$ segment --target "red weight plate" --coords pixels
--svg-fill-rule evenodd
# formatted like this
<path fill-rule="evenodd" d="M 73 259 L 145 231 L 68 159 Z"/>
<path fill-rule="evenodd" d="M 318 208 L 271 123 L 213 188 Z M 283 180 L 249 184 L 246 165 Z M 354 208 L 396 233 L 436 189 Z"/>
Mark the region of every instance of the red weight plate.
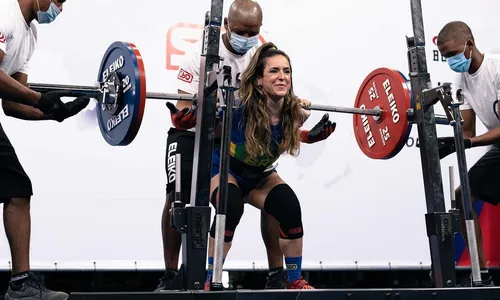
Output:
<path fill-rule="evenodd" d="M 377 120 L 377 116 L 354 114 L 353 117 L 354 133 L 359 147 L 364 154 L 373 159 L 388 159 L 398 154 L 404 146 L 408 138 L 412 126 L 408 123 L 407 112 L 411 107 L 411 97 L 409 88 L 407 82 L 399 71 L 386 68 L 378 68 L 370 73 L 363 82 L 359 88 L 354 107 L 366 109 L 374 109 L 379 108 L 383 111 L 381 116 Z"/>
<path fill-rule="evenodd" d="M 135 118 L 135 122 L 128 134 L 126 138 L 130 144 L 134 140 L 137 134 L 142 123 L 143 116 L 145 111 L 147 90 L 146 81 L 146 76 L 144 64 L 142 57 L 136 45 L 132 43 L 128 43 L 130 48 L 132 49 L 136 57 L 137 69 L 140 85 L 139 83 L 140 88 L 137 88 L 139 102 L 137 106 L 137 117 Z"/>

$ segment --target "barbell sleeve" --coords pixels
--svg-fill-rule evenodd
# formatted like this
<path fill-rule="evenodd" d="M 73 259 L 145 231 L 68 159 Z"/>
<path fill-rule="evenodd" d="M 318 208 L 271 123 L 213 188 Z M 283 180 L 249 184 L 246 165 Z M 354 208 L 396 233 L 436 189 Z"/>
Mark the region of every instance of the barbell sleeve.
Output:
<path fill-rule="evenodd" d="M 43 93 L 60 90 L 71 92 L 76 96 L 84 95 L 88 96 L 92 98 L 99 99 L 100 94 L 102 93 L 102 88 L 95 86 L 83 86 L 63 85 L 59 85 L 36 83 L 29 83 L 29 87 L 33 90 L 38 92 Z M 146 92 L 146 98 L 151 99 L 185 101 L 193 101 L 197 99 L 196 95 L 184 94 L 165 93 L 153 92 Z"/>
<path fill-rule="evenodd" d="M 66 91 L 71 92 L 76 96 L 82 95 L 86 95 L 90 97 L 98 99 L 101 93 L 100 87 L 94 86 L 83 86 L 61 85 L 46 84 L 38 83 L 29 83 L 29 87 L 36 92 L 45 93 L 58 90 Z"/>
<path fill-rule="evenodd" d="M 340 107 L 325 105 L 315 104 L 313 104 L 308 107 L 306 107 L 306 109 L 332 112 L 344 113 L 357 114 L 366 115 L 381 116 L 382 112 L 380 109 L 364 109 L 358 108 L 344 107 Z"/>

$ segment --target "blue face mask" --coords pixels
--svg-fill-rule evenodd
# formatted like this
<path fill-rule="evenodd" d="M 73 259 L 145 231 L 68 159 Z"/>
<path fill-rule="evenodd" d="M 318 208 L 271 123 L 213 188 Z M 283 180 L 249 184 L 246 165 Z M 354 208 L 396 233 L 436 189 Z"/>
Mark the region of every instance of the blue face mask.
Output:
<path fill-rule="evenodd" d="M 471 49 L 470 57 L 471 58 L 467 59 L 464 54 L 465 50 L 464 48 L 464 52 L 461 53 L 447 59 L 449 65 L 452 70 L 456 72 L 461 73 L 468 72 L 469 69 L 471 64 L 472 56 L 472 51 Z"/>
<path fill-rule="evenodd" d="M 235 51 L 241 54 L 244 54 L 258 43 L 258 35 L 253 36 L 247 38 L 236 34 L 228 30 L 230 34 L 230 44 Z"/>
<path fill-rule="evenodd" d="M 60 13 L 60 9 L 58 7 L 55 3 L 51 1 L 51 3 L 47 11 L 45 12 L 40 11 L 38 0 L 37 1 L 38 5 L 37 20 L 39 24 L 48 24 L 54 21 L 59 14 Z"/>

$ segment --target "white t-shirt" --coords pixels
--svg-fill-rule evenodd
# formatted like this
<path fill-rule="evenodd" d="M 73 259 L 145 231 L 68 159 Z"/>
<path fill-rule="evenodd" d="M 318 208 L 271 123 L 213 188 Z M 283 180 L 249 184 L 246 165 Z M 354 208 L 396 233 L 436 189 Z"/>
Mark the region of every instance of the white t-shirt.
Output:
<path fill-rule="evenodd" d="M 486 54 L 480 67 L 474 74 L 464 73 L 459 73 L 456 78 L 455 86 L 455 90 L 462 89 L 464 96 L 464 103 L 460 107 L 461 110 L 465 110 L 472 109 L 480 120 L 488 130 L 500 126 L 500 121 L 496 114 L 498 106 L 494 103 L 500 99 L 500 59 Z"/>
<path fill-rule="evenodd" d="M 186 52 L 183 61 L 179 67 L 179 70 L 177 78 L 177 87 L 178 89 L 191 94 L 198 94 L 201 53 L 203 40 L 200 40 L 194 44 L 191 52 Z M 247 67 L 256 51 L 261 44 L 259 43 L 244 54 L 242 55 L 238 55 L 231 52 L 227 49 L 222 40 L 222 34 L 221 36 L 219 46 L 219 56 L 225 60 L 220 62 L 220 66 L 230 66 L 232 70 L 233 85 L 235 85 L 240 76 Z"/>
<path fill-rule="evenodd" d="M 5 54 L 2 63 L 0 64 L 0 68 L 9 75 L 19 72 L 28 74 L 30 60 L 36 47 L 37 33 L 35 25 L 32 21 L 31 26 L 26 23 L 17 0 L 0 0 L 0 48 Z"/>
<path fill-rule="evenodd" d="M 202 39 L 192 45 L 193 47 L 190 52 L 186 52 L 181 64 L 180 63 L 177 79 L 177 89 L 190 94 L 198 94 L 201 57 L 201 52 L 203 45 L 203 41 Z M 224 59 L 220 62 L 219 66 L 230 66 L 232 75 L 232 84 L 235 86 L 241 75 L 247 67 L 256 51 L 261 46 L 260 39 L 258 44 L 242 55 L 238 55 L 233 53 L 228 50 L 223 42 L 221 34 L 219 46 L 219 56 Z M 192 128 L 187 130 L 194 132 L 196 128 Z M 235 98 L 237 94 L 235 91 Z"/>

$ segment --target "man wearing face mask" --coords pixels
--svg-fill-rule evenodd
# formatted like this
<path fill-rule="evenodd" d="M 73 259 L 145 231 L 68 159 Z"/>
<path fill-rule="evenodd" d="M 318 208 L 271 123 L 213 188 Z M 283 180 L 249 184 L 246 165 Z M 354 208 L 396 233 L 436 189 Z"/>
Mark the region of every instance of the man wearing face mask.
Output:
<path fill-rule="evenodd" d="M 464 102 L 460 108 L 463 119 L 463 133 L 465 148 L 485 146 L 492 146 L 490 150 L 476 162 L 468 172 L 473 203 L 478 199 L 496 206 L 500 203 L 500 141 L 500 123 L 497 110 L 497 102 L 500 98 L 500 60 L 489 55 L 481 53 L 477 47 L 471 30 L 468 25 L 460 21 L 454 21 L 446 24 L 439 33 L 437 43 L 440 52 L 446 58 L 451 69 L 458 73 L 453 87 L 455 91 L 462 89 L 464 96 Z M 494 285 L 488 273 L 483 248 L 481 231 L 475 211 L 473 210 L 480 264 L 484 285 L 489 286 Z M 438 138 L 440 159 L 456 151 L 453 136 Z M 476 136 L 476 115 L 488 131 L 482 135 Z M 456 191 L 456 201 L 458 209 L 462 210 L 462 203 L 461 190 L 459 187 Z M 466 276 L 458 286 L 471 286 L 472 281 L 470 276 Z M 464 215 L 462 219 L 462 231 L 465 238 L 467 238 Z"/>
<path fill-rule="evenodd" d="M 86 97 L 79 98 L 67 103 L 63 103 L 60 98 L 68 95 L 68 92 L 54 92 L 41 94 L 32 90 L 27 86 L 29 65 L 36 45 L 37 33 L 33 19 L 42 24 L 52 23 L 62 10 L 64 0 L 0 0 L 0 95 L 3 111 L 7 116 L 25 120 L 52 120 L 60 122 L 76 114 L 88 105 L 90 99 Z M 30 272 L 30 261 L 29 257 L 31 220 L 30 213 L 30 200 L 33 193 L 31 181 L 29 177 L 25 172 L 9 139 L 0 124 L 0 203 L 4 204 L 3 216 L 5 231 L 10 247 L 12 262 L 11 279 L 5 298 L 7 300 L 21 299 L 28 300 L 35 299 L 60 300 L 69 298 L 66 293 L 52 291 L 44 287 L 40 279 Z"/>
<path fill-rule="evenodd" d="M 177 274 L 179 254 L 181 243 L 181 234 L 170 226 L 170 211 L 171 205 L 174 200 L 175 174 L 175 153 L 181 153 L 181 192 L 183 201 L 189 202 L 190 197 L 195 137 L 196 113 L 190 101 L 177 101 L 176 105 L 169 102 L 167 106 L 170 110 L 173 127 L 168 132 L 166 155 L 167 199 L 162 218 L 162 230 L 164 254 L 166 271 L 156 291 L 170 290 L 180 288 L 174 284 L 174 279 Z M 248 0 L 236 0 L 231 5 L 227 16 L 224 20 L 225 33 L 221 35 L 219 54 L 224 60 L 221 64 L 231 66 L 233 82 L 239 81 L 239 77 L 248 65 L 260 44 L 259 35 L 263 17 L 261 7 L 256 1 Z M 264 212 L 261 219 L 261 230 L 268 254 L 270 273 L 265 288 L 286 288 L 286 273 L 283 269 L 283 256 L 279 244 L 279 226 L 275 219 Z M 196 94 L 198 91 L 202 40 L 194 44 L 192 52 L 186 53 L 184 60 L 180 65 L 177 80 L 179 93 Z M 220 136 L 215 139 L 214 148 L 220 147 Z"/>

